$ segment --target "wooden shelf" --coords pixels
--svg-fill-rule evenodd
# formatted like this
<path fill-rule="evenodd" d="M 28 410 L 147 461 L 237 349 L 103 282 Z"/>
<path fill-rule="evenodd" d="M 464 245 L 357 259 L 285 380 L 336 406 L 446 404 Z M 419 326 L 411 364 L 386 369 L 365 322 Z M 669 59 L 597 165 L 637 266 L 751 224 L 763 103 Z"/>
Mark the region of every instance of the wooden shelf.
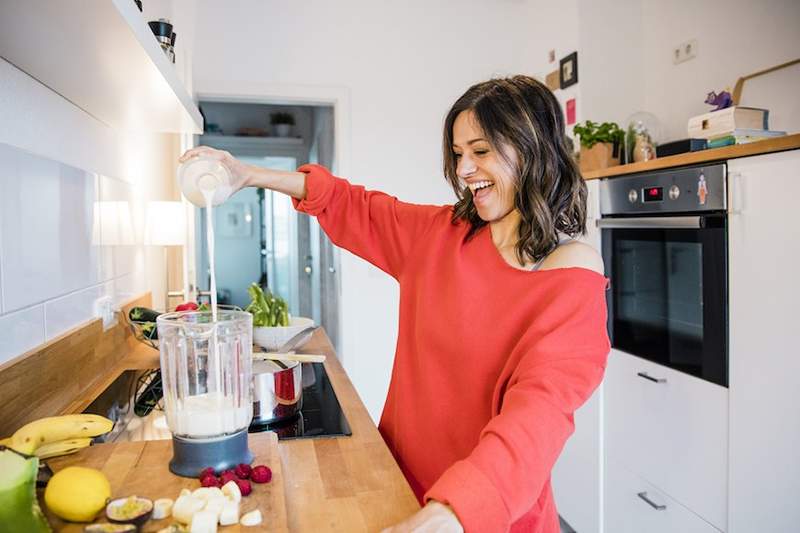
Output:
<path fill-rule="evenodd" d="M 179 78 L 175 66 L 166 57 L 133 0 L 83 0 L 76 2 L 42 0 L 0 2 L 0 56 L 110 127 L 122 130 L 199 133 L 203 131 L 203 119 L 191 96 Z"/>
<path fill-rule="evenodd" d="M 583 176 L 586 180 L 610 177 L 707 162 L 726 160 L 762 154 L 796 149 L 800 148 L 800 134 L 793 134 L 740 145 L 733 145 L 719 148 L 681 154 L 656 159 L 649 161 L 617 166 L 599 170 L 584 172 Z"/>

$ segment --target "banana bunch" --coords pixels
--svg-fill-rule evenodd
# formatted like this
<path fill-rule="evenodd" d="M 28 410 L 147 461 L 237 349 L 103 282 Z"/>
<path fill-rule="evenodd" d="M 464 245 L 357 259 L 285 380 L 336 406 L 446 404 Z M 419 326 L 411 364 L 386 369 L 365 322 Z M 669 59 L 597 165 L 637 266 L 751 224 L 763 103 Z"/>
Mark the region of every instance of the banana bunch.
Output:
<path fill-rule="evenodd" d="M 73 453 L 85 447 L 89 446 L 93 437 L 109 432 L 113 427 L 113 421 L 101 416 L 92 414 L 74 414 L 43 418 L 27 424 L 18 430 L 10 437 L 0 441 L 0 445 L 4 445 L 27 455 L 35 455 L 42 459 Z"/>

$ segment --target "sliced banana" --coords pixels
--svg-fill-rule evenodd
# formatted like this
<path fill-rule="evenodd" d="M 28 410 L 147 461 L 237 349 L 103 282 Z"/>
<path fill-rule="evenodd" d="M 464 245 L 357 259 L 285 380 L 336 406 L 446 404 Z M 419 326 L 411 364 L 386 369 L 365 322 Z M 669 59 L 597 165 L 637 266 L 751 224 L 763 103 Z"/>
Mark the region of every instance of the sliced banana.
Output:
<path fill-rule="evenodd" d="M 262 516 L 260 510 L 256 509 L 243 515 L 240 520 L 240 524 L 244 526 L 250 527 L 258 525 L 262 522 Z"/>
<path fill-rule="evenodd" d="M 173 504 L 174 504 L 173 500 L 168 498 L 162 498 L 155 500 L 154 505 L 152 518 L 156 520 L 165 518 L 169 517 L 172 513 Z"/>

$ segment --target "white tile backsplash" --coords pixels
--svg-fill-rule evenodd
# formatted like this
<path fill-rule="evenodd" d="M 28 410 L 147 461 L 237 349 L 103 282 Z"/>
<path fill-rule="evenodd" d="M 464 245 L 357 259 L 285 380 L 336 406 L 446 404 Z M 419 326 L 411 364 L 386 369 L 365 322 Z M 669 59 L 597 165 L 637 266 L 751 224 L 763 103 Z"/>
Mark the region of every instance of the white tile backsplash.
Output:
<path fill-rule="evenodd" d="M 92 206 L 96 196 L 94 174 L 18 150 L 13 150 L 15 157 L 11 157 L 11 169 L 0 174 L 0 228 L 3 247 L 1 256 L 4 312 L 10 312 L 96 284 L 98 280 L 98 268 L 97 253 L 91 243 L 92 227 Z"/>
<path fill-rule="evenodd" d="M 101 296 L 110 295 L 115 307 L 128 298 L 145 290 L 145 250 L 135 224 L 141 225 L 141 202 L 134 187 L 128 183 L 47 159 L 4 144 L 0 144 L 0 364 L 13 358 L 93 318 L 95 300 Z M 134 228 L 133 244 L 112 245 L 103 239 L 103 220 L 94 216 L 95 206 L 100 201 L 130 202 Z"/>
<path fill-rule="evenodd" d="M 30 308 L 0 316 L 0 365 L 45 342 L 44 319 L 44 305 L 39 305 Z"/>
<path fill-rule="evenodd" d="M 125 231 L 107 231 L 105 237 L 113 233 L 112 244 L 101 247 L 111 251 L 111 260 L 105 255 L 102 264 L 102 273 L 103 279 L 110 279 L 117 278 L 135 271 L 144 269 L 142 249 L 142 233 L 141 228 L 143 215 L 140 201 L 136 196 L 133 186 L 125 182 L 101 175 L 99 179 L 99 197 L 101 202 L 114 205 L 120 211 L 118 215 L 127 218 Z M 132 244 L 121 244 L 129 240 Z M 120 235 L 127 232 L 130 235 Z M 111 222 L 107 220 L 104 224 Z"/>
<path fill-rule="evenodd" d="M 114 288 L 114 282 L 109 282 L 91 288 L 79 291 L 63 297 L 48 301 L 45 305 L 45 336 L 48 341 L 56 337 L 62 333 L 94 318 L 94 302 L 102 296 L 113 296 Z"/>

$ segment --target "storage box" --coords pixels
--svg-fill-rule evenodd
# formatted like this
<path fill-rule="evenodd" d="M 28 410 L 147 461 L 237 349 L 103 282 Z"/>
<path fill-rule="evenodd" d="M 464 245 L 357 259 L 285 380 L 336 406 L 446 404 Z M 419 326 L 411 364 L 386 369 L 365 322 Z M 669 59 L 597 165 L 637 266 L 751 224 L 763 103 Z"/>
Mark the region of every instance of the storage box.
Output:
<path fill-rule="evenodd" d="M 707 142 L 706 139 L 682 139 L 666 143 L 656 146 L 656 153 L 658 158 L 706 149 Z"/>

